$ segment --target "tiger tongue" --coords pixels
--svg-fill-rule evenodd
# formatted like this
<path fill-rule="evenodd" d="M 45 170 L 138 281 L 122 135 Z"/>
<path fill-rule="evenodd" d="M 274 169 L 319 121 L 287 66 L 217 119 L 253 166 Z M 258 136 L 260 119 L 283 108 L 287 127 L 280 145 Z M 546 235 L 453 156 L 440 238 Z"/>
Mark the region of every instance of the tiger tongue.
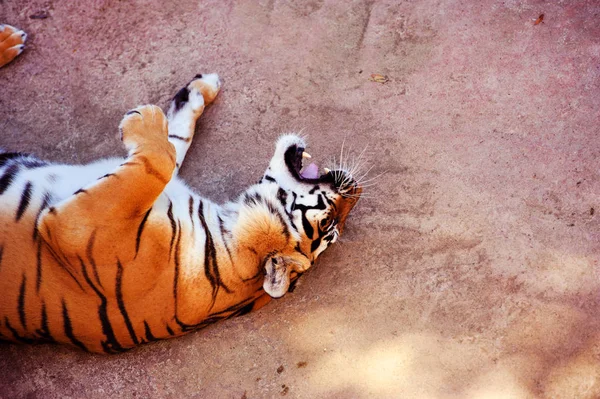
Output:
<path fill-rule="evenodd" d="M 308 179 L 314 179 L 318 178 L 318 171 L 319 173 L 318 167 L 315 163 L 311 163 L 302 170 L 300 174 L 303 178 Z"/>

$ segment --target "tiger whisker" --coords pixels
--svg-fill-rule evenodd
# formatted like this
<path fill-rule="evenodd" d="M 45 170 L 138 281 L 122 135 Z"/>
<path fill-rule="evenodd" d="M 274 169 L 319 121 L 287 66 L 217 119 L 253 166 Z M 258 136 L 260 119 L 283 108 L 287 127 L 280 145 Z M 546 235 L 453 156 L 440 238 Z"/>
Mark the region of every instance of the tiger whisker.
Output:
<path fill-rule="evenodd" d="M 368 180 L 363 180 L 364 178 L 368 176 L 369 172 L 374 168 L 374 165 L 371 166 L 371 167 L 364 172 L 359 176 L 356 179 L 357 182 L 363 183 Z"/>
<path fill-rule="evenodd" d="M 365 180 L 357 180 L 358 183 L 362 185 L 369 182 L 374 181 L 380 178 L 389 172 L 387 170 L 377 175 Z"/>

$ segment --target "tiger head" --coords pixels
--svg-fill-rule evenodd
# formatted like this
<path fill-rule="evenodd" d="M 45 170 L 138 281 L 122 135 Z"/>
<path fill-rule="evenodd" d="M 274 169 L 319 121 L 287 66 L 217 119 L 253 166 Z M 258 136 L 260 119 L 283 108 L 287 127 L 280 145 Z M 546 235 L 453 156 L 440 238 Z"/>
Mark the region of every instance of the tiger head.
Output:
<path fill-rule="evenodd" d="M 299 276 L 310 268 L 320 254 L 342 234 L 348 214 L 359 200 L 362 189 L 353 176 L 348 171 L 341 169 L 326 170 L 321 174 L 316 164 L 312 163 L 303 168 L 303 160 L 310 157 L 305 151 L 307 145 L 303 138 L 292 134 L 283 136 L 277 141 L 275 153 L 259 185 L 259 190 L 275 204 L 282 224 L 287 225 L 289 236 L 286 245 L 270 254 L 264 261 L 264 279 L 263 288 L 270 296 L 277 298 L 284 295 Z"/>

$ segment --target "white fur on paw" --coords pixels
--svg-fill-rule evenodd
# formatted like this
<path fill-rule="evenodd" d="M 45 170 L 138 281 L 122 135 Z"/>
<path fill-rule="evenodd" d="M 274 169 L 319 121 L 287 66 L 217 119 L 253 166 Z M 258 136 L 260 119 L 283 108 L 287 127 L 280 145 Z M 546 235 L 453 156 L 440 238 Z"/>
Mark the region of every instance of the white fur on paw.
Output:
<path fill-rule="evenodd" d="M 200 78 L 200 80 L 212 86 L 217 90 L 221 88 L 221 82 L 217 73 L 213 73 L 209 74 L 202 74 L 202 78 Z"/>
<path fill-rule="evenodd" d="M 189 94 L 189 97 L 187 106 L 189 106 L 195 111 L 199 109 L 205 105 L 205 101 L 203 95 L 199 91 L 192 87 Z"/>

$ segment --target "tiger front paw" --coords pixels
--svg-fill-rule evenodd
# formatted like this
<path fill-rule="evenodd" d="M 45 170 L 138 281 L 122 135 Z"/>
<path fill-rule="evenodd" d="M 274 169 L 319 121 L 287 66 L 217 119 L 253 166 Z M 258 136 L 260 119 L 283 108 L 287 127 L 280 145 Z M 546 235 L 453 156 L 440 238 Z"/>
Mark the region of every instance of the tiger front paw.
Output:
<path fill-rule="evenodd" d="M 0 25 L 0 68 L 10 62 L 24 50 L 24 44 L 27 38 L 27 36 L 25 32 L 9 25 Z"/>
<path fill-rule="evenodd" d="M 168 128 L 167 119 L 160 107 L 153 105 L 143 105 L 127 112 L 119 126 L 122 140 L 128 150 L 132 150 L 141 147 L 149 149 L 163 148 L 174 157 L 174 148 L 168 141 Z"/>

